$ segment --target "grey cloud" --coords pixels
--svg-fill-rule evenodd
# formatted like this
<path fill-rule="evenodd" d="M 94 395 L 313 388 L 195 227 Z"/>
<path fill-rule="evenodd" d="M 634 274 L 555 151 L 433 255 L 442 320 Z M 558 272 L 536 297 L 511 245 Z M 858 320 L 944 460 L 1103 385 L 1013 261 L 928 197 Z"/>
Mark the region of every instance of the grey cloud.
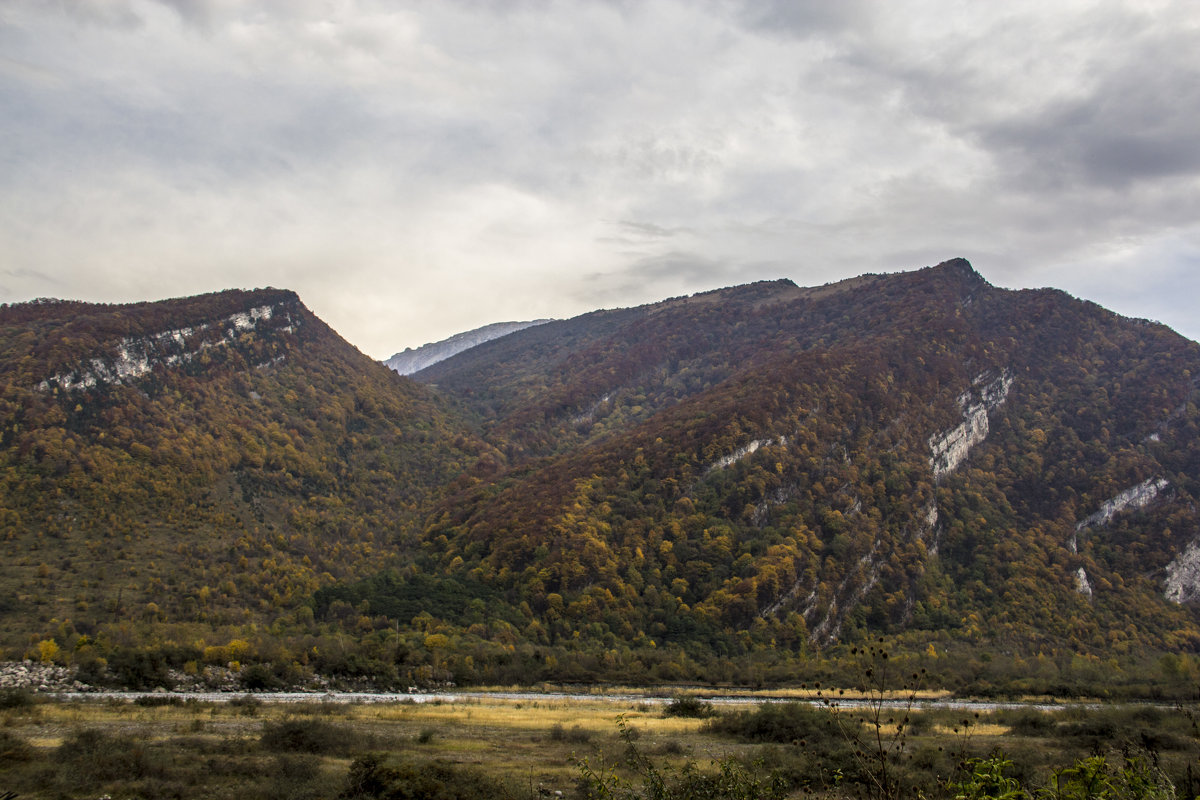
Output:
<path fill-rule="evenodd" d="M 651 223 L 628 220 L 622 220 L 617 224 L 630 234 L 652 238 L 670 238 L 689 230 L 681 227 L 665 227 Z"/>
<path fill-rule="evenodd" d="M 154 0 L 162 5 L 173 10 L 186 22 L 202 30 L 211 30 L 219 10 L 216 4 L 210 0 Z"/>
<path fill-rule="evenodd" d="M 1200 129 L 1200 71 L 1190 65 L 1158 65 L 1162 70 L 1123 71 L 1110 75 L 1089 97 L 1038 111 L 1034 115 L 979 125 L 973 130 L 985 147 L 993 151 L 1007 164 L 1021 165 L 1024 179 L 1041 185 L 1082 182 L 1090 185 L 1121 189 L 1136 181 L 1195 175 L 1200 169 L 1200 149 L 1196 148 L 1195 132 Z"/>
<path fill-rule="evenodd" d="M 52 286 L 59 285 L 60 281 L 52 276 L 36 270 L 21 268 L 9 268 L 0 270 L 0 275 L 8 278 L 47 284 Z"/>
<path fill-rule="evenodd" d="M 1118 286 L 1152 256 L 1194 268 L 1184 249 L 1153 249 L 1197 231 L 1200 115 L 1200 43 L 1185 6 L 1166 4 L 1163 19 L 1108 0 L 1064 8 L 1032 0 L 992 5 L 810 0 L 659 0 L 388 3 L 375 0 L 276 0 L 251 7 L 227 0 L 107 0 L 101 3 L 11 0 L 0 28 L 0 251 L 6 255 L 0 282 L 13 292 L 40 293 L 37 276 L 58 276 L 70 291 L 110 299 L 190 293 L 203 269 L 205 286 L 294 284 L 329 322 L 366 350 L 385 354 L 428 340 L 438 325 L 494 323 L 498 296 L 513 295 L 545 317 L 781 276 L 815 284 L 866 271 L 893 271 L 964 255 L 998 286 L 1056 282 L 1103 300 L 1111 284 L 1069 282 L 1102 261 Z M 1180 291 L 1146 289 L 1139 306 L 1184 302 Z"/>
<path fill-rule="evenodd" d="M 621 220 L 613 224 L 617 231 L 615 235 L 600 237 L 598 241 L 608 243 L 633 247 L 653 245 L 683 236 L 694 234 L 694 230 L 685 226 L 673 226 L 669 227 L 649 222 L 630 220 Z M 643 253 L 638 257 L 644 257 Z"/>
<path fill-rule="evenodd" d="M 689 283 L 705 284 L 715 281 L 719 283 L 732 277 L 738 270 L 737 266 L 725 260 L 711 258 L 688 252 L 673 251 L 667 253 L 642 259 L 628 268 L 628 273 L 634 276 L 652 281 L 673 280 Z"/>
<path fill-rule="evenodd" d="M 742 283 L 761 277 L 778 277 L 778 274 L 760 275 L 756 272 L 766 265 L 751 265 L 731 259 L 709 257 L 694 252 L 671 251 L 660 254 L 638 257 L 617 270 L 587 276 L 586 290 L 579 295 L 595 302 L 608 302 L 629 305 L 656 301 L 664 297 Z"/>
<path fill-rule="evenodd" d="M 794 36 L 819 36 L 841 32 L 864 24 L 868 17 L 870 6 L 865 0 L 839 0 L 833 3 L 826 0 L 750 0 L 741 6 L 740 12 L 744 21 L 755 28 L 763 31 Z"/>
<path fill-rule="evenodd" d="M 107 2 L 80 2 L 76 0 L 49 0 L 48 4 L 77 23 L 130 30 L 142 27 L 143 20 L 129 0 L 107 0 Z M 17 0 L 17 4 L 21 5 L 21 0 Z M 26 0 L 26 4 L 32 4 Z"/>
<path fill-rule="evenodd" d="M 1171 17 L 1160 18 L 1119 5 L 1099 4 L 1081 12 L 1064 13 L 1059 20 L 1062 30 L 1044 29 L 1048 20 L 1027 11 L 1015 14 L 996 25 L 941 43 L 935 54 L 887 47 L 857 49 L 841 56 L 843 63 L 861 68 L 869 82 L 899 87 L 909 108 L 946 131 L 980 146 L 1010 178 L 1010 187 L 1038 191 L 1070 189 L 1081 184 L 1122 190 L 1134 182 L 1196 173 L 1200 168 L 1200 150 L 1195 147 L 1195 131 L 1200 129 L 1200 65 L 1193 56 L 1200 46 L 1200 31 Z M 1061 57 L 1063 87 L 1042 86 L 1046 64 L 1052 64 Z M 1038 65 L 1028 74 L 1024 63 L 1032 59 Z"/>

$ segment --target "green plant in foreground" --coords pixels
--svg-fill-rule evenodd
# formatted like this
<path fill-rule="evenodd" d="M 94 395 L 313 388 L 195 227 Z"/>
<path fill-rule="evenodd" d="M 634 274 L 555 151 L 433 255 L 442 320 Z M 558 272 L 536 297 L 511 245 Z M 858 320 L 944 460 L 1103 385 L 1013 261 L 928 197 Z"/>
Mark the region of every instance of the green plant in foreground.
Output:
<path fill-rule="evenodd" d="M 1004 773 L 1015 765 L 1001 754 L 997 753 L 983 759 L 971 759 L 964 764 L 965 778 L 948 786 L 955 800 L 1076 800 L 1175 800 L 1175 790 L 1172 783 L 1150 759 L 1126 753 L 1122 767 L 1113 769 L 1105 755 L 1096 755 L 1081 759 L 1071 766 L 1056 770 L 1045 787 L 1031 793 L 1016 779 Z"/>
<path fill-rule="evenodd" d="M 1175 790 L 1173 784 L 1152 762 L 1141 756 L 1126 754 L 1124 763 L 1119 769 L 1113 770 L 1105 756 L 1097 755 L 1082 759 L 1072 766 L 1055 772 L 1051 777 L 1049 784 L 1040 794 L 1042 800 L 1175 800 Z"/>
<path fill-rule="evenodd" d="M 894 800 L 902 795 L 899 762 L 905 753 L 911 714 L 924 670 L 905 675 L 885 648 L 881 637 L 878 643 L 852 649 L 851 654 L 856 660 L 859 676 L 858 690 L 865 698 L 864 711 L 865 725 L 860 723 L 856 715 L 846 715 L 839 698 L 819 691 L 818 696 L 834 714 L 842 734 L 853 748 L 854 756 L 867 780 L 870 795 L 877 800 Z M 894 704 L 889 695 L 900 691 L 899 705 Z"/>
<path fill-rule="evenodd" d="M 616 724 L 626 747 L 625 764 L 635 778 L 627 779 L 619 773 L 617 765 L 600 764 L 595 769 L 587 759 L 579 761 L 581 795 L 589 800 L 782 800 L 786 795 L 786 785 L 780 777 L 773 773 L 764 777 L 758 774 L 759 762 L 749 768 L 734 758 L 727 757 L 714 761 L 715 772 L 703 772 L 691 758 L 677 771 L 656 764 L 637 747 L 634 736 L 624 717 L 620 715 Z"/>
<path fill-rule="evenodd" d="M 962 781 L 950 784 L 949 789 L 953 792 L 954 800 L 982 800 L 989 798 L 996 800 L 1026 800 L 1028 794 L 1017 779 L 1005 776 L 1004 772 L 1013 766 L 1013 762 L 997 753 L 984 759 L 972 759 L 966 762 L 965 766 L 967 773 Z"/>

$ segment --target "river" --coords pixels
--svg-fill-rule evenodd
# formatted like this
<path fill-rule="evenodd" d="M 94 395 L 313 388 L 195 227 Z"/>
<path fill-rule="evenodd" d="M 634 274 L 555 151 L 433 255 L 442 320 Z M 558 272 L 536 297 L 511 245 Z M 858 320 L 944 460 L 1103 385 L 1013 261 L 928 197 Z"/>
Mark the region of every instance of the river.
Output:
<path fill-rule="evenodd" d="M 611 692 L 466 691 L 377 693 L 371 692 L 265 692 L 248 693 L 226 692 L 103 692 L 57 692 L 43 695 L 66 701 L 127 700 L 149 697 L 220 703 L 252 699 L 265 703 L 283 704 L 314 703 L 350 703 L 373 704 L 400 703 L 478 703 L 484 701 L 565 703 L 608 702 L 617 705 L 663 705 L 676 698 L 678 694 L 644 694 Z M 1054 711 L 1080 707 L 1097 707 L 1095 703 L 1065 703 L 1036 701 L 989 701 L 948 698 L 924 698 L 915 700 L 891 699 L 880 701 L 882 706 L 891 708 L 948 709 L 979 711 L 1030 709 L 1042 711 Z M 765 703 L 804 702 L 814 705 L 824 705 L 819 699 L 731 693 L 688 693 L 699 700 L 720 706 L 745 706 Z M 872 707 L 876 701 L 860 699 L 837 699 L 837 706 L 844 708 Z"/>

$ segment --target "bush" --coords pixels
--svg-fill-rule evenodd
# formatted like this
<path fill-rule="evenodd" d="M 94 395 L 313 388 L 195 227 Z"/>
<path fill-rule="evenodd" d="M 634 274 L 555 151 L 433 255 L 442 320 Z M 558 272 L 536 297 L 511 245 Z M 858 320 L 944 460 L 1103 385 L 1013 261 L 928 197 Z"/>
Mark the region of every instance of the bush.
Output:
<path fill-rule="evenodd" d="M 566 730 L 563 725 L 557 723 L 550 728 L 549 738 L 553 741 L 566 742 L 576 744 L 585 744 L 591 741 L 592 737 L 592 733 L 578 725 L 573 726 L 570 730 Z"/>
<path fill-rule="evenodd" d="M 318 754 L 346 754 L 356 746 L 358 737 L 352 732 L 322 720 L 309 718 L 307 719 L 288 719 L 275 723 L 268 723 L 264 725 L 260 740 L 264 749 L 276 752 L 282 752 Z"/>
<path fill-rule="evenodd" d="M 715 718 L 707 724 L 707 729 L 713 732 L 731 736 L 745 742 L 760 743 L 783 743 L 804 742 L 810 745 L 838 742 L 841 738 L 832 715 L 828 710 L 801 703 L 764 703 L 754 711 L 745 711 Z"/>
<path fill-rule="evenodd" d="M 27 690 L 18 688 L 11 688 L 0 691 L 0 710 L 27 708 L 34 704 L 34 695 Z"/>
<path fill-rule="evenodd" d="M 175 685 L 169 674 L 169 664 L 164 654 L 157 650 L 138 650 L 130 648 L 115 649 L 107 661 L 108 669 L 120 687 L 132 690 L 146 690 L 160 687 L 171 689 Z"/>
<path fill-rule="evenodd" d="M 475 800 L 479 798 L 493 798 L 501 800 L 518 796 L 507 785 L 474 769 L 439 761 L 416 764 L 405 763 L 394 767 L 384 766 L 382 756 L 372 754 L 357 758 L 350 767 L 345 788 L 339 797 L 349 800 L 356 798 L 429 798 L 437 800 Z"/>
<path fill-rule="evenodd" d="M 1023 736 L 1031 736 L 1035 737 L 1051 735 L 1055 731 L 1056 722 L 1048 713 L 1032 709 L 1024 709 L 1015 713 L 1013 717 L 1006 721 L 1013 733 Z"/>
<path fill-rule="evenodd" d="M 113 735 L 97 729 L 87 729 L 71 734 L 57 749 L 56 760 L 60 767 L 59 778 L 71 786 L 79 787 L 92 785 L 96 782 L 135 779 L 155 775 L 161 772 L 160 765 L 153 759 L 144 743 L 127 736 Z"/>
<path fill-rule="evenodd" d="M 623 777 L 613 765 L 600 764 L 597 770 L 586 759 L 579 762 L 579 794 L 586 799 L 654 797 L 658 800 L 692 800 L 697 797 L 712 800 L 781 800 L 787 795 L 787 782 L 777 773 L 761 774 L 760 763 L 748 766 L 729 756 L 714 762 L 715 771 L 703 771 L 689 758 L 678 771 L 666 764 L 657 764 L 640 751 L 631 737 L 625 720 L 621 718 L 618 723 L 620 734 L 626 745 L 625 764 L 634 775 L 630 780 Z"/>
<path fill-rule="evenodd" d="M 0 765 L 32 760 L 35 755 L 34 749 L 22 738 L 16 734 L 5 730 L 0 730 Z"/>
<path fill-rule="evenodd" d="M 233 698 L 228 701 L 230 706 L 239 709 L 241 713 L 247 716 L 256 716 L 262 705 L 262 701 L 251 695 L 244 695 L 242 696 Z"/>
<path fill-rule="evenodd" d="M 669 717 L 698 718 L 705 718 L 713 716 L 715 712 L 711 704 L 690 696 L 680 696 L 670 700 L 664 708 L 664 714 Z"/>
<path fill-rule="evenodd" d="M 267 780 L 263 790 L 264 800 L 313 800 L 333 796 L 337 790 L 336 785 L 329 785 L 329 780 L 323 780 L 319 761 L 308 757 L 286 754 L 277 755 L 267 771 Z"/>
<path fill-rule="evenodd" d="M 246 666 L 241 670 L 240 678 L 245 689 L 249 691 L 274 691 L 284 688 L 285 683 L 269 665 L 259 663 Z"/>
<path fill-rule="evenodd" d="M 985 759 L 971 759 L 964 765 L 967 771 L 962 780 L 949 786 L 957 800 L 1024 800 L 1030 796 L 1017 779 L 1006 773 L 1011 770 L 1012 762 L 997 754 Z"/>

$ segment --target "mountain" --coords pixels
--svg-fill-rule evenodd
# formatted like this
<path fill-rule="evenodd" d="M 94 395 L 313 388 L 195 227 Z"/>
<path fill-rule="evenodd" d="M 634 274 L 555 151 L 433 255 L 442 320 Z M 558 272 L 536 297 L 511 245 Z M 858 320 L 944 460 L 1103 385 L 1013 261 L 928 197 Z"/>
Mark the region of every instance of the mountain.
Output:
<path fill-rule="evenodd" d="M 94 633 L 103 624 L 127 618 L 153 623 L 231 625 L 294 613 L 321 585 L 375 571 L 390 560 L 426 506 L 487 448 L 447 411 L 435 394 L 360 354 L 310 312 L 292 292 L 270 289 L 251 292 L 233 291 L 164 302 L 109 306 L 49 300 L 0 308 L 0 526 L 5 542 L 0 634 L 7 643 L 26 640 L 31 624 L 70 619 L 79 631 Z"/>
<path fill-rule="evenodd" d="M 271 664 L 279 681 L 309 673 L 403 685 L 456 681 L 613 680 L 779 681 L 843 676 L 855 646 L 877 636 L 946 685 L 977 691 L 1107 692 L 1116 684 L 1185 690 L 1200 670 L 1200 346 L 1155 323 L 1127 319 L 1053 289 L 1014 291 L 994 287 L 958 258 L 930 268 L 809 287 L 774 280 L 547 322 L 473 346 L 405 378 L 364 357 L 285 291 L 232 292 L 128 307 L 49 302 L 0 307 L 0 523 L 6 557 L 0 567 L 0 642 L 14 654 L 49 649 L 60 662 L 169 663 L 194 674 L 233 662 Z"/>
<path fill-rule="evenodd" d="M 818 648 L 880 632 L 926 642 L 930 636 L 1104 652 L 1142 647 L 1195 650 L 1200 640 L 1194 607 L 1200 558 L 1199 346 L 1160 325 L 1124 318 L 1055 290 L 1011 291 L 993 288 L 962 259 L 914 272 L 866 277 L 803 289 L 785 281 L 762 283 L 552 323 L 482 346 L 416 374 L 470 406 L 513 466 L 502 481 L 485 483 L 444 503 L 425 532 L 426 566 L 476 581 L 502 592 L 527 617 L 526 635 L 554 644 L 585 630 L 601 641 L 670 642 L 700 659 L 704 652 L 743 652 L 759 647 Z"/>
<path fill-rule="evenodd" d="M 466 350 L 487 342 L 530 327 L 543 324 L 551 320 L 537 320 L 522 322 L 507 322 L 495 323 L 456 335 L 438 342 L 423 345 L 415 349 L 409 348 L 392 356 L 384 362 L 386 366 L 402 375 L 410 375 Z"/>

